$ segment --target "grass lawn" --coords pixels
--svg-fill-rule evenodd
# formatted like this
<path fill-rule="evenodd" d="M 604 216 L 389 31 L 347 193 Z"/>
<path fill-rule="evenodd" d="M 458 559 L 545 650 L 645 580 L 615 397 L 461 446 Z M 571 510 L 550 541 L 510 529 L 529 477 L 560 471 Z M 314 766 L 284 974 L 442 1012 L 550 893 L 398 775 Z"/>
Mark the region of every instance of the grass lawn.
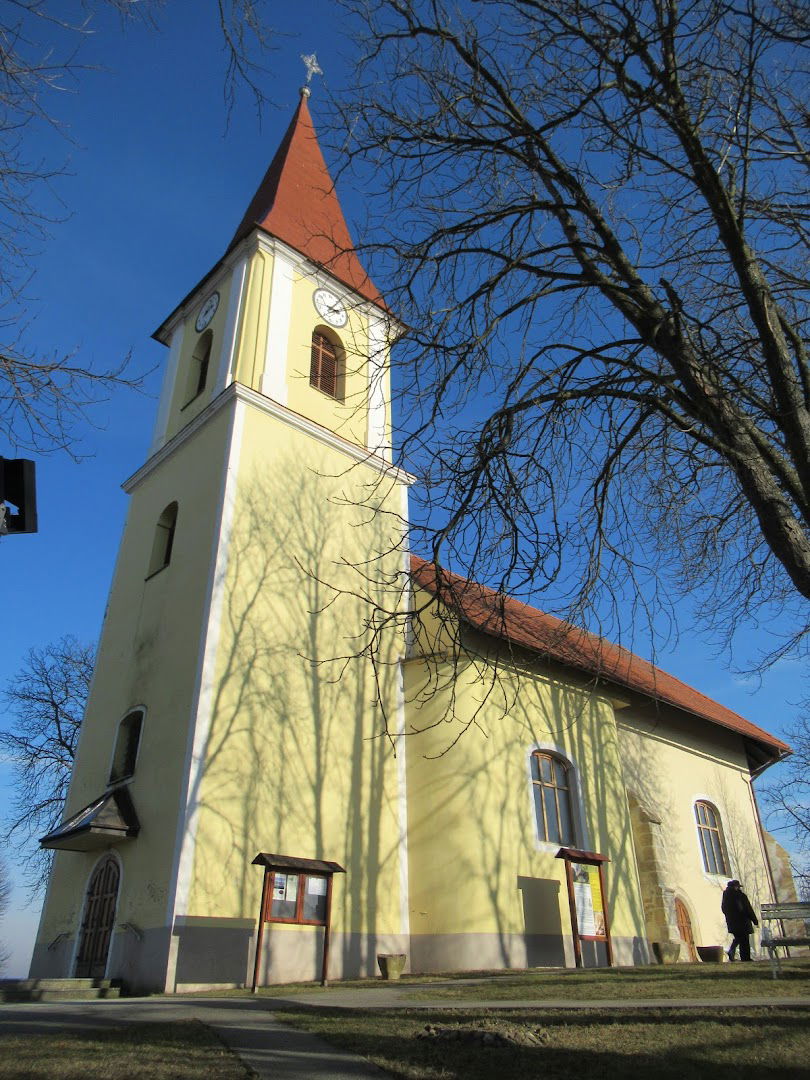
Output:
<path fill-rule="evenodd" d="M 520 999 L 588 1001 L 599 999 L 619 1000 L 700 998 L 708 1001 L 726 998 L 810 996 L 810 957 L 782 961 L 782 975 L 776 982 L 772 978 L 769 963 L 686 964 L 606 969 L 531 969 L 527 971 L 468 972 L 423 976 L 406 976 L 394 984 L 378 979 L 355 980 L 333 983 L 325 989 L 314 983 L 274 985 L 259 988 L 259 996 L 290 997 L 302 994 L 322 996 L 325 1006 L 333 990 L 347 989 L 369 991 L 396 988 L 405 997 L 415 1001 L 460 1002 L 475 1000 L 507 1001 Z M 248 990 L 205 991 L 200 997 L 250 997 Z"/>
<path fill-rule="evenodd" d="M 366 1057 L 393 1076 L 410 1080 L 584 1080 L 807 1080 L 810 1075 L 810 1010 L 798 1008 L 770 1009 L 735 1009 L 709 1008 L 702 1012 L 654 1009 L 606 1014 L 594 1011 L 524 1010 L 425 1012 L 402 1010 L 352 1011 L 290 1005 L 282 1015 L 286 1022 L 319 1035 L 336 1045 Z M 491 1034 L 500 1031 L 519 1042 L 521 1031 L 539 1032 L 540 1045 L 489 1046 L 452 1036 L 459 1028 L 468 1029 L 483 1025 Z M 440 1026 L 441 1037 L 417 1038 L 427 1023 Z"/>
<path fill-rule="evenodd" d="M 53 1034 L 9 1035 L 0 1031 L 0 1080 L 128 1080 L 247 1080 L 251 1074 L 209 1028 L 195 1020 L 170 1023 L 143 1023 L 97 1031 Z"/>
<path fill-rule="evenodd" d="M 519 999 L 588 1001 L 598 999 L 623 1000 L 672 998 L 676 999 L 697 998 L 706 1000 L 741 997 L 764 997 L 775 995 L 782 997 L 810 996 L 810 959 L 783 961 L 781 977 L 773 981 L 769 963 L 687 964 L 547 973 L 532 971 L 500 977 L 483 983 L 453 983 L 435 986 L 413 987 L 414 1000 L 459 1001 L 481 999 L 496 1001 Z"/>

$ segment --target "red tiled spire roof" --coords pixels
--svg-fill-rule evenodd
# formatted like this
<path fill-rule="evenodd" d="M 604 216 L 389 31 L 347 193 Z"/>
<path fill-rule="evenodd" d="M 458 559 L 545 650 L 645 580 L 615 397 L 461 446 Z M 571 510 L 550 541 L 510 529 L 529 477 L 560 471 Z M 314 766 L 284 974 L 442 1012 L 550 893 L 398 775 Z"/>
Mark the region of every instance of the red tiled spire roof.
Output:
<path fill-rule="evenodd" d="M 283 139 L 233 238 L 232 247 L 257 227 L 286 243 L 371 302 L 385 309 L 385 302 L 361 265 L 353 245 L 334 186 L 319 146 L 307 103 L 308 94 L 302 92 L 301 100 Z"/>
<path fill-rule="evenodd" d="M 412 555 L 411 570 L 414 580 L 475 629 L 513 644 L 543 654 L 551 659 L 605 681 L 632 690 L 728 729 L 756 742 L 769 760 L 773 761 L 790 750 L 788 745 L 684 683 L 627 650 L 517 600 L 445 570 L 438 571 L 434 564 Z"/>

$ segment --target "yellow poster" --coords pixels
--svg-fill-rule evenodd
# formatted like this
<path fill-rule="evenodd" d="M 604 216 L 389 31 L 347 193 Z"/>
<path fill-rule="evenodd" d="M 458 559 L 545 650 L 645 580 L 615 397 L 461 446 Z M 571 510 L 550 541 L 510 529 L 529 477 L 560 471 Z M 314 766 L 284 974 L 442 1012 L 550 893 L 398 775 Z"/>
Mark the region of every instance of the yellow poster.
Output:
<path fill-rule="evenodd" d="M 604 907 L 598 867 L 581 863 L 572 863 L 573 888 L 579 935 L 586 937 L 606 937 Z"/>
<path fill-rule="evenodd" d="M 604 907 L 598 866 L 588 866 L 588 875 L 590 887 L 593 913 L 593 934 L 597 936 L 605 936 L 606 934 L 604 911 Z"/>

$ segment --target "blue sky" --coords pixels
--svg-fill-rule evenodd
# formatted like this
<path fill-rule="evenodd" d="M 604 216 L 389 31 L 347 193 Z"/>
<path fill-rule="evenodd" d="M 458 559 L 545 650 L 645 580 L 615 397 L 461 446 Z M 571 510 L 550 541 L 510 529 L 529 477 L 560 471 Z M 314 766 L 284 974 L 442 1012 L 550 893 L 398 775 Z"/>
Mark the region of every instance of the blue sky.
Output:
<path fill-rule="evenodd" d="M 292 115 L 305 74 L 299 54 L 316 52 L 326 77 L 314 83 L 311 109 L 317 129 L 320 99 L 349 78 L 351 49 L 339 9 L 327 0 L 301 0 L 295 5 L 266 4 L 276 31 L 265 84 L 272 101 L 260 128 L 249 93 L 238 97 L 228 125 L 222 91 L 224 63 L 212 2 L 166 4 L 155 31 L 137 23 L 126 27 L 110 12 L 94 21 L 79 56 L 89 67 L 46 103 L 64 126 L 64 136 L 43 128 L 31 140 L 31 156 L 67 165 L 66 175 L 55 179 L 49 209 L 58 218 L 34 263 L 36 275 L 28 291 L 38 299 L 25 339 L 43 352 L 78 352 L 101 366 L 115 363 L 131 350 L 136 369 L 157 369 L 147 381 L 148 395 L 119 394 L 93 414 L 98 428 L 85 430 L 82 449 L 91 456 L 77 465 L 64 454 L 38 458 L 39 534 L 0 540 L 0 560 L 5 588 L 0 683 L 8 684 L 30 647 L 43 646 L 67 633 L 94 642 L 99 630 L 127 505 L 119 484 L 145 461 L 166 351 L 149 337 L 154 329 L 223 253 Z M 655 657 L 660 666 L 778 735 L 791 722 L 803 690 L 800 665 L 782 661 L 759 684 L 736 676 L 691 626 L 688 608 L 683 607 L 680 641 L 672 652 Z M 36 910 L 24 907 L 25 895 L 17 889 L 0 934 L 13 953 L 5 975 L 25 975 L 36 926 Z M 738 655 L 749 659 L 771 644 L 767 626 L 740 639 Z M 349 220 L 363 220 L 362 192 L 340 191 Z M 0 816 L 7 807 L 10 778 L 7 764 L 0 761 Z M 59 9 L 81 8 L 65 0 Z M 338 163 L 324 146 L 330 165 Z"/>

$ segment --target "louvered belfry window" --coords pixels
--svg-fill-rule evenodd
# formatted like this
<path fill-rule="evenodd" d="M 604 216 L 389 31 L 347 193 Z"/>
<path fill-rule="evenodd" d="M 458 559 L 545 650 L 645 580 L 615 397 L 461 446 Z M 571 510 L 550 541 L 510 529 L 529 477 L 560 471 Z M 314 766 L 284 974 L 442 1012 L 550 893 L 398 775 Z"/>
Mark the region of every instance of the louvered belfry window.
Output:
<path fill-rule="evenodd" d="M 310 384 L 324 393 L 334 398 L 339 398 L 339 377 L 337 348 L 333 342 L 320 332 L 314 331 L 312 338 Z"/>

